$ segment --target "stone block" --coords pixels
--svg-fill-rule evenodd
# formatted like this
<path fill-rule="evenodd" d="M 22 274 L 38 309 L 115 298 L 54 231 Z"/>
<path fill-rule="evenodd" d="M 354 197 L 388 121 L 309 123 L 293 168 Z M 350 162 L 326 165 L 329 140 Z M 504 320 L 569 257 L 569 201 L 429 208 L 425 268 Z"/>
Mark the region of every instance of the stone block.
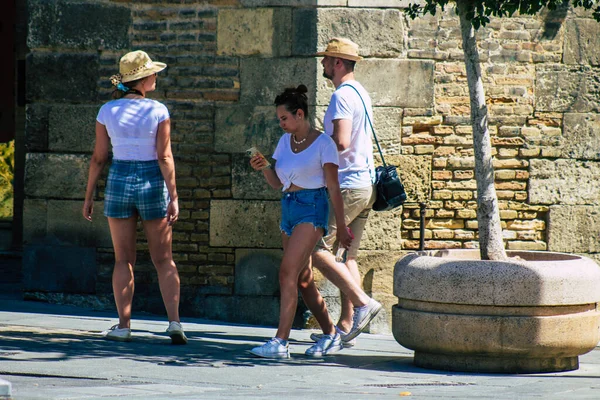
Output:
<path fill-rule="evenodd" d="M 356 79 L 366 88 L 370 95 L 374 106 L 385 106 L 407 108 L 432 108 L 434 103 L 434 62 L 417 60 L 379 59 L 367 59 L 358 63 L 355 70 Z M 322 77 L 322 66 L 319 62 L 318 66 L 319 70 L 316 74 L 319 78 L 317 82 L 317 105 L 327 105 L 333 92 L 334 88 L 330 81 Z"/>
<path fill-rule="evenodd" d="M 591 160 L 600 160 L 600 115 L 596 114 L 581 114 L 565 113 L 563 121 L 563 133 L 561 141 L 562 158 L 571 158 Z"/>
<path fill-rule="evenodd" d="M 100 107 L 96 106 L 82 106 L 71 105 L 67 106 L 50 106 L 48 122 L 48 147 L 51 151 L 62 152 L 83 152 L 92 153 L 95 140 L 95 120 Z"/>
<path fill-rule="evenodd" d="M 30 48 L 45 47 L 64 47 L 80 49 L 96 49 L 111 50 L 126 49 L 130 47 L 130 43 L 128 31 L 132 23 L 130 7 L 112 4 L 104 4 L 92 2 L 75 3 L 62 0 L 34 0 L 28 1 L 29 11 L 29 25 L 27 41 Z M 102 23 L 89 23 L 92 21 L 102 21 Z"/>
<path fill-rule="evenodd" d="M 399 10 L 391 10 L 335 8 L 325 8 L 319 9 L 307 8 L 294 11 L 294 30 L 293 55 L 310 56 L 325 49 L 329 40 L 334 37 L 346 37 L 359 44 L 359 54 L 364 57 L 397 57 L 402 53 L 404 40 L 404 28 L 402 16 Z"/>
<path fill-rule="evenodd" d="M 279 228 L 280 220 L 280 203 L 276 201 L 217 200 L 212 200 L 211 204 L 210 217 L 210 246 L 219 247 L 240 247 L 263 248 L 281 248 L 281 237 Z"/>
<path fill-rule="evenodd" d="M 23 243 L 27 245 L 38 244 L 62 246 L 97 247 L 113 247 L 107 220 L 103 213 L 103 202 L 95 202 L 92 223 L 82 217 L 81 212 L 83 201 L 79 200 L 57 200 L 25 199 L 23 214 Z"/>
<path fill-rule="evenodd" d="M 303 7 L 326 6 L 345 6 L 348 0 L 239 0 L 241 4 L 245 7 L 268 7 L 272 6 L 279 7 Z"/>
<path fill-rule="evenodd" d="M 266 250 L 238 249 L 235 254 L 236 258 L 235 275 L 235 295 L 275 296 L 279 296 L 280 291 L 278 276 L 283 250 Z"/>
<path fill-rule="evenodd" d="M 382 7 L 399 8 L 408 8 L 409 4 L 418 4 L 420 1 L 408 0 L 369 0 L 367 5 L 364 0 L 348 0 L 348 6 L 351 7 L 379 7 L 384 8 Z"/>
<path fill-rule="evenodd" d="M 421 202 L 428 201 L 431 196 L 430 190 L 431 186 L 431 166 L 432 156 L 394 155 L 386 155 L 386 163 L 397 166 L 397 169 L 405 188 L 407 195 L 407 202 Z M 378 159 L 377 153 L 375 156 Z"/>
<path fill-rule="evenodd" d="M 559 206 L 551 206 L 548 215 L 548 227 L 547 231 L 548 243 L 548 250 L 552 251 L 572 253 L 600 253 L 600 206 Z"/>
<path fill-rule="evenodd" d="M 278 297 L 270 296 L 212 296 L 198 295 L 193 301 L 193 307 L 194 313 L 201 317 L 210 319 L 260 325 L 263 326 L 277 326 L 279 319 L 279 306 L 280 302 Z"/>
<path fill-rule="evenodd" d="M 262 173 L 254 170 L 249 164 L 249 158 L 245 155 L 232 155 L 232 195 L 234 199 L 250 199 L 273 200 L 277 200 L 281 198 L 281 190 L 272 188 L 266 181 Z"/>
<path fill-rule="evenodd" d="M 536 85 L 535 89 L 536 97 L 536 104 L 535 111 L 564 112 L 574 112 L 583 113 L 600 111 L 600 102 L 597 101 L 600 96 L 600 87 L 596 81 L 596 77 L 600 75 L 600 69 L 587 66 L 542 65 L 536 68 Z"/>
<path fill-rule="evenodd" d="M 402 109 L 389 107 L 374 107 L 373 112 L 373 123 L 377 138 L 385 154 L 399 154 L 401 150 L 402 113 Z M 323 130 L 323 122 L 327 107 L 320 106 L 316 108 L 316 115 L 314 124 L 318 129 Z M 373 139 L 374 151 L 377 155 L 377 148 Z"/>
<path fill-rule="evenodd" d="M 600 162 L 583 162 L 559 159 L 555 161 L 540 159 L 531 159 L 530 164 L 529 199 L 531 204 L 577 205 L 581 204 L 596 205 L 600 204 L 600 186 L 596 184 L 582 184 L 582 182 L 588 183 L 600 181 Z"/>
<path fill-rule="evenodd" d="M 402 246 L 401 228 L 402 224 L 402 206 L 393 210 L 381 212 L 371 211 L 361 241 L 361 249 L 368 250 L 401 250 Z"/>
<path fill-rule="evenodd" d="M 47 207 L 47 200 L 39 199 L 31 199 L 25 198 L 23 205 L 23 245 L 42 243 L 46 237 L 47 229 L 47 218 L 48 214 Z"/>
<path fill-rule="evenodd" d="M 92 216 L 92 222 L 84 219 L 81 213 L 83 201 L 55 200 L 48 200 L 47 209 L 48 213 L 47 218 L 47 233 L 46 242 L 55 243 L 60 246 L 71 245 L 85 247 L 112 247 L 112 242 L 107 218 L 103 214 L 103 202 L 94 202 L 94 212 Z"/>
<path fill-rule="evenodd" d="M 268 155 L 273 153 L 283 132 L 279 125 L 276 114 L 276 110 L 273 105 L 265 106 L 221 106 L 216 109 L 215 122 L 215 148 L 216 152 L 241 153 L 245 154 L 245 150 L 255 145 L 263 154 Z"/>
<path fill-rule="evenodd" d="M 99 75 L 98 55 L 82 53 L 30 53 L 26 58 L 27 100 L 32 102 L 37 100 L 67 102 L 95 102 L 98 96 L 97 89 L 97 81 Z"/>
<path fill-rule="evenodd" d="M 221 55 L 242 56 L 284 57 L 291 55 L 291 35 L 292 13 L 290 9 L 282 8 L 259 8 L 255 9 L 223 9 L 218 13 L 217 54 Z"/>
<path fill-rule="evenodd" d="M 574 19 L 567 19 L 565 23 L 565 39 L 563 61 L 566 64 L 574 64 L 591 65 L 596 66 L 600 65 L 600 24 L 592 19 L 584 19 L 576 18 Z"/>
<path fill-rule="evenodd" d="M 358 259 L 359 270 L 363 280 L 362 283 L 365 292 L 380 302 L 384 307 L 376 319 L 371 324 L 370 333 L 387 333 L 391 332 L 391 309 L 398 301 L 397 297 L 393 295 L 393 279 L 394 267 L 397 261 L 403 257 L 408 252 L 404 251 L 360 251 Z"/>
<path fill-rule="evenodd" d="M 306 85 L 308 89 L 308 104 L 314 104 L 318 59 L 314 58 L 287 58 L 271 59 L 245 58 L 240 60 L 240 83 L 241 87 L 240 98 L 240 104 L 258 106 L 263 105 L 272 107 L 276 96 L 283 92 L 286 87 L 296 87 L 300 84 Z"/>
<path fill-rule="evenodd" d="M 91 247 L 44 245 L 26 245 L 23 252 L 23 291 L 30 291 L 76 293 L 94 293 L 96 281 L 96 249 Z"/>
<path fill-rule="evenodd" d="M 59 154 L 30 153 L 26 154 L 24 191 L 27 196 L 49 198 L 83 199 L 87 182 L 90 157 L 86 156 L 69 154 Z"/>
<path fill-rule="evenodd" d="M 36 104 L 28 104 L 26 107 L 25 134 L 25 144 L 27 151 L 44 152 L 48 150 L 48 136 L 49 116 L 50 106 L 44 104 L 38 103 Z"/>

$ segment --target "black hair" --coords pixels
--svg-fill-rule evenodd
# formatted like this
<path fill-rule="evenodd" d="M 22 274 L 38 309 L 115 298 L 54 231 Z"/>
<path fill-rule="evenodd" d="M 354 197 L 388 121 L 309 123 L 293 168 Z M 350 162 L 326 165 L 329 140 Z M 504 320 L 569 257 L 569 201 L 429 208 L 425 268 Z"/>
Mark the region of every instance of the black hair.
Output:
<path fill-rule="evenodd" d="M 295 114 L 299 109 L 303 110 L 305 117 L 309 116 L 308 115 L 308 103 L 306 94 L 308 90 L 306 86 L 301 84 L 296 88 L 286 88 L 282 94 L 278 95 L 275 99 L 274 104 L 277 106 L 284 105 L 287 111 L 293 114 Z"/>
<path fill-rule="evenodd" d="M 122 84 L 128 88 L 129 89 L 125 92 L 117 88 L 114 89 L 112 93 L 112 99 L 119 99 L 123 97 L 127 94 L 131 94 L 132 93 L 142 95 L 142 93 L 137 90 L 132 88 L 134 87 L 145 78 L 141 78 L 136 80 L 125 82 Z"/>

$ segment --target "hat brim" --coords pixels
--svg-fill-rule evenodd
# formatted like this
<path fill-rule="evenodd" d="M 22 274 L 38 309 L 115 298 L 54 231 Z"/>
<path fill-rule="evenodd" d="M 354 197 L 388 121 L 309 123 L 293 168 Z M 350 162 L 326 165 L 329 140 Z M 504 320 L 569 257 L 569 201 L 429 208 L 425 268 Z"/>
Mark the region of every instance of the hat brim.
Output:
<path fill-rule="evenodd" d="M 316 56 L 326 56 L 340 58 L 353 61 L 359 61 L 363 59 L 364 58 L 360 56 L 334 52 L 322 51 L 324 52 L 320 52 L 316 53 Z"/>
<path fill-rule="evenodd" d="M 122 82 L 124 83 L 144 78 L 161 71 L 165 69 L 168 66 L 164 63 L 160 62 L 156 62 L 152 61 L 152 66 L 146 69 L 140 71 L 135 74 L 122 77 Z"/>

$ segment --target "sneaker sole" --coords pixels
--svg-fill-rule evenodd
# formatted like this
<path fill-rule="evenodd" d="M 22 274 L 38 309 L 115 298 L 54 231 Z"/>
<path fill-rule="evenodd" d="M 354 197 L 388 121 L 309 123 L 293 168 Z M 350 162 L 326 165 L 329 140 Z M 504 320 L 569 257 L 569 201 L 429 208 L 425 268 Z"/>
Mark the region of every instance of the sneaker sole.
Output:
<path fill-rule="evenodd" d="M 381 310 L 383 307 L 380 303 L 377 308 L 371 310 L 366 318 L 364 318 L 362 322 L 359 325 L 356 331 L 350 333 L 342 338 L 347 342 L 355 338 L 361 333 L 372 320 Z"/>
<path fill-rule="evenodd" d="M 180 333 L 173 333 L 168 335 L 170 336 L 173 345 L 183 345 L 187 344 L 187 340 L 188 341 L 184 334 Z"/>
<path fill-rule="evenodd" d="M 253 352 L 252 350 L 248 350 L 249 353 L 253 355 L 261 358 L 274 359 L 289 359 L 291 358 L 289 354 L 270 355 L 270 356 L 265 355 L 258 353 Z"/>
<path fill-rule="evenodd" d="M 338 346 L 336 346 L 329 349 L 321 353 L 315 353 L 309 354 L 305 353 L 306 356 L 311 357 L 321 357 L 329 355 L 337 352 L 342 350 L 343 349 L 343 345 L 341 344 Z"/>
<path fill-rule="evenodd" d="M 352 339 L 348 341 L 346 341 L 342 340 L 342 346 L 345 348 L 350 348 L 355 346 L 356 344 L 354 340 Z M 311 333 L 310 339 L 314 342 L 318 342 L 319 339 L 320 341 L 320 337 L 316 336 L 319 335 L 314 333 L 312 335 Z"/>

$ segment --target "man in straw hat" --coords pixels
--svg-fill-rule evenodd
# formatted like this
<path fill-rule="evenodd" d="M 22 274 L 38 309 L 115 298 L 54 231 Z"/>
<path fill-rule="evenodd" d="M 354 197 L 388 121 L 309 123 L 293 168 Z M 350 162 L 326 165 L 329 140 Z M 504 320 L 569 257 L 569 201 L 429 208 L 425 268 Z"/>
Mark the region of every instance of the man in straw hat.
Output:
<path fill-rule="evenodd" d="M 325 51 L 316 54 L 322 57 L 323 75 L 333 83 L 336 89 L 332 96 L 324 118 L 325 133 L 331 136 L 338 147 L 339 157 L 339 181 L 344 202 L 345 221 L 355 237 L 346 254 L 345 264 L 337 261 L 332 251 L 338 247 L 336 240 L 336 224 L 331 212 L 328 224 L 328 235 L 321 239 L 312 255 L 314 265 L 342 292 L 342 311 L 337 326 L 345 346 L 354 346 L 355 339 L 382 308 L 381 304 L 368 296 L 362 289 L 360 283 L 360 276 L 356 259 L 360 242 L 369 213 L 375 200 L 374 169 L 371 133 L 367 126 L 367 111 L 372 121 L 371 99 L 364 87 L 354 79 L 354 65 L 363 58 L 358 55 L 358 45 L 347 38 L 333 38 L 329 42 Z M 320 335 L 313 333 L 312 340 L 318 340 Z"/>

